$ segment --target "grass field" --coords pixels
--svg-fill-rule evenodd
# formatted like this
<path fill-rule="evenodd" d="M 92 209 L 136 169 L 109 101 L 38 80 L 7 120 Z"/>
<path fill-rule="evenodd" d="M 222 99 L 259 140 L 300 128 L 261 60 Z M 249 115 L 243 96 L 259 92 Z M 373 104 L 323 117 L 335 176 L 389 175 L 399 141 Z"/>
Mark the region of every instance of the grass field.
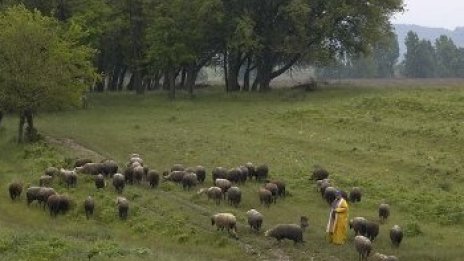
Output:
<path fill-rule="evenodd" d="M 329 209 L 308 179 L 315 165 L 326 167 L 338 187 L 348 190 L 354 186 L 363 187 L 364 195 L 362 202 L 350 206 L 350 217 L 363 216 L 373 219 L 377 218 L 377 206 L 384 199 L 392 206 L 392 214 L 387 224 L 381 226 L 380 235 L 374 243 L 374 252 L 397 255 L 402 260 L 461 260 L 464 255 L 464 175 L 464 88 L 453 86 L 428 86 L 424 88 L 356 88 L 332 87 L 308 93 L 297 90 L 280 90 L 262 94 L 237 93 L 228 95 L 217 89 L 203 89 L 194 100 L 181 96 L 174 102 L 168 101 L 165 94 L 155 93 L 141 97 L 125 93 L 98 94 L 90 96 L 90 108 L 86 110 L 39 114 L 35 123 L 40 132 L 56 140 L 50 145 L 39 144 L 18 146 L 14 143 L 17 121 L 16 117 L 8 116 L 0 129 L 0 190 L 4 192 L 0 198 L 0 260 L 93 260 L 184 260 L 357 260 L 351 231 L 346 245 L 338 247 L 329 245 L 325 239 L 325 227 Z M 247 162 L 268 163 L 272 177 L 286 181 L 290 196 L 267 209 L 260 206 L 256 191 L 261 184 L 250 182 L 241 187 L 244 196 L 238 209 L 222 203 L 219 207 L 193 191 L 187 192 L 170 183 L 164 183 L 157 189 L 151 190 L 144 186 L 128 186 L 123 194 L 131 201 L 129 220 L 118 220 L 114 200 L 117 194 L 111 186 L 100 192 L 96 191 L 91 177 L 81 176 L 77 188 L 68 190 L 57 183 L 53 187 L 74 199 L 76 205 L 69 214 L 54 219 L 36 206 L 27 207 L 23 196 L 21 202 L 11 202 L 7 194 L 8 183 L 15 180 L 36 184 L 46 166 L 61 165 L 77 156 L 89 156 L 97 160 L 103 157 L 116 159 L 123 166 L 132 152 L 140 153 L 149 167 L 163 170 L 178 162 L 187 166 L 204 165 L 209 171 L 205 188 L 211 185 L 211 169 L 217 166 L 233 167 Z M 252 232 L 246 227 L 245 211 L 253 207 L 265 214 L 264 230 L 278 223 L 296 223 L 301 215 L 309 216 L 310 226 L 304 235 L 306 244 L 294 246 L 292 242 L 277 243 Z M 211 227 L 209 215 L 224 211 L 235 213 L 240 223 L 238 241 Z M 405 228 L 406 235 L 400 249 L 392 249 L 387 232 L 395 223 Z M 86 220 L 82 204 L 88 194 L 95 196 L 97 209 L 94 219 Z M 59 141 L 67 138 L 82 146 Z"/>

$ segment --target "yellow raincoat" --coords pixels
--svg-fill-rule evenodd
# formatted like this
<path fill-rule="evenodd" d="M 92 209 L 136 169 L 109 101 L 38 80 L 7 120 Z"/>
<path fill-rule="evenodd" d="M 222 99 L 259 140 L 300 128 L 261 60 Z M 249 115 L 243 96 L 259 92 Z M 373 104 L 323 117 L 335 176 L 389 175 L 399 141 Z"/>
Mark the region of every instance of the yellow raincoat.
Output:
<path fill-rule="evenodd" d="M 348 205 L 345 199 L 341 197 L 333 201 L 330 213 L 326 232 L 329 233 L 329 242 L 340 245 L 345 243 L 347 235 L 348 221 Z"/>

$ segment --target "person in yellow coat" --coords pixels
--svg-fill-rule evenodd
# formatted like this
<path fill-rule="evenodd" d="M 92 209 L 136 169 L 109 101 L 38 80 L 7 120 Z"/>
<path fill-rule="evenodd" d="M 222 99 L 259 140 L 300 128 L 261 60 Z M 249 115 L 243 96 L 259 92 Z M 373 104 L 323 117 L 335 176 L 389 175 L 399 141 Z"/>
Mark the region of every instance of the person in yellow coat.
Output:
<path fill-rule="evenodd" d="M 348 227 L 348 211 L 349 209 L 347 201 L 343 198 L 341 192 L 337 190 L 336 195 L 336 199 L 332 203 L 326 232 L 328 233 L 329 242 L 334 244 L 341 245 L 345 243 L 347 237 Z"/>

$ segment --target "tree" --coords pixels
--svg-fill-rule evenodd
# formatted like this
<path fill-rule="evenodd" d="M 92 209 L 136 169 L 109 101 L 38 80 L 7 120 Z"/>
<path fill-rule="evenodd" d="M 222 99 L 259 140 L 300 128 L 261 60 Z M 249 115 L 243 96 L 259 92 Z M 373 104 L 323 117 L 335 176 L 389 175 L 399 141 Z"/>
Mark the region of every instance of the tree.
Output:
<path fill-rule="evenodd" d="M 452 40 L 452 39 L 442 34 L 435 42 L 435 46 L 437 62 L 437 72 L 438 76 L 443 77 L 453 77 L 457 76 L 457 70 L 459 67 L 458 58 L 459 60 L 459 54 L 458 49 Z"/>
<path fill-rule="evenodd" d="M 35 113 L 40 110 L 53 110 L 65 108 L 69 106 L 77 106 L 84 91 L 95 79 L 95 75 L 91 60 L 94 53 L 92 49 L 80 43 L 84 35 L 80 27 L 72 23 L 67 26 L 62 26 L 55 18 L 43 16 L 39 11 L 28 11 L 23 5 L 8 8 L 0 14 L 0 56 L 0 110 L 19 112 L 20 118 L 18 133 L 18 143 L 27 140 L 33 140 L 37 137 L 33 121 Z M 26 134 L 24 138 L 24 126 L 27 121 Z"/>

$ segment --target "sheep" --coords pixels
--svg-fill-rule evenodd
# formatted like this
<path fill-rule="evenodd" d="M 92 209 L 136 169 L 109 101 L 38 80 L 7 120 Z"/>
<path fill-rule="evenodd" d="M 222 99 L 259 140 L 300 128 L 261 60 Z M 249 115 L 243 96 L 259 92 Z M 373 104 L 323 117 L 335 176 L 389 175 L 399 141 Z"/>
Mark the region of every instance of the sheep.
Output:
<path fill-rule="evenodd" d="M 394 247 L 399 247 L 400 244 L 403 238 L 403 233 L 402 228 L 397 225 L 395 225 L 391 228 L 390 233 L 390 238 L 392 243 Z"/>
<path fill-rule="evenodd" d="M 44 210 L 47 203 L 49 197 L 57 194 L 53 188 L 44 187 L 40 187 L 37 194 L 37 200 L 40 206 L 43 203 Z"/>
<path fill-rule="evenodd" d="M 270 191 L 271 191 L 273 199 L 273 202 L 276 203 L 276 201 L 278 194 L 278 188 L 276 184 L 272 183 L 266 183 L 264 186 L 264 188 Z"/>
<path fill-rule="evenodd" d="M 305 216 L 301 216 L 300 219 L 300 227 L 301 227 L 304 232 L 309 225 L 309 222 L 307 217 Z"/>
<path fill-rule="evenodd" d="M 75 169 L 77 173 L 81 173 L 93 175 L 97 175 L 102 172 L 104 165 L 103 163 L 87 163 L 80 167 L 75 167 Z"/>
<path fill-rule="evenodd" d="M 10 197 L 13 201 L 14 200 L 17 198 L 19 199 L 23 189 L 23 185 L 19 182 L 14 182 L 10 184 L 9 183 L 9 188 L 8 188 Z"/>
<path fill-rule="evenodd" d="M 348 193 L 347 192 L 343 190 L 339 190 L 342 198 L 346 200 L 347 202 L 349 198 L 348 196 Z"/>
<path fill-rule="evenodd" d="M 324 198 L 327 202 L 330 205 L 336 198 L 337 189 L 334 187 L 327 187 L 324 192 Z"/>
<path fill-rule="evenodd" d="M 277 191 L 277 196 L 281 197 L 285 197 L 286 193 L 286 187 L 285 182 L 276 180 L 265 180 L 266 183 L 271 183 L 276 185 L 278 190 Z"/>
<path fill-rule="evenodd" d="M 240 183 L 245 183 L 248 178 L 249 172 L 248 168 L 244 166 L 240 166 L 238 169 L 240 170 Z"/>
<path fill-rule="evenodd" d="M 227 198 L 229 203 L 235 207 L 238 207 L 241 201 L 241 192 L 239 188 L 234 186 L 234 187 L 229 188 L 227 191 Z"/>
<path fill-rule="evenodd" d="M 300 225 L 294 224 L 279 224 L 265 232 L 265 237 L 271 237 L 275 238 L 279 243 L 282 239 L 286 239 L 293 240 L 295 244 L 299 242 L 304 242 L 303 239 L 303 230 Z"/>
<path fill-rule="evenodd" d="M 261 213 L 254 209 L 250 209 L 250 210 L 246 212 L 248 220 L 248 223 L 250 227 L 250 229 L 253 229 L 257 231 L 258 233 L 261 228 L 263 221 L 263 216 Z"/>
<path fill-rule="evenodd" d="M 266 164 L 262 164 L 256 168 L 256 179 L 257 181 L 261 181 L 268 178 L 269 172 L 269 168 Z"/>
<path fill-rule="evenodd" d="M 124 197 L 117 197 L 116 202 L 116 203 L 118 207 L 119 218 L 124 220 L 127 219 L 128 215 L 129 205 L 129 201 Z"/>
<path fill-rule="evenodd" d="M 197 176 L 199 183 L 203 183 L 206 177 L 206 170 L 203 166 L 199 165 L 195 167 L 194 171 Z"/>
<path fill-rule="evenodd" d="M 390 208 L 389 204 L 383 203 L 381 203 L 378 210 L 380 222 L 383 223 L 386 221 L 390 214 Z"/>
<path fill-rule="evenodd" d="M 34 187 L 28 187 L 26 193 L 27 203 L 28 205 L 35 200 L 37 200 L 38 202 L 39 196 L 39 192 L 41 188 L 42 187 L 38 187 L 32 186 Z"/>
<path fill-rule="evenodd" d="M 321 180 L 317 180 L 316 183 L 316 191 L 321 191 L 322 187 L 324 186 L 325 188 L 330 186 L 331 180 L 329 179 L 323 179 Z"/>
<path fill-rule="evenodd" d="M 233 168 L 228 170 L 226 178 L 230 181 L 236 183 L 240 182 L 241 178 L 241 170 L 238 168 Z"/>
<path fill-rule="evenodd" d="M 178 171 L 184 171 L 185 169 L 183 165 L 181 164 L 174 164 L 171 168 L 171 172 Z"/>
<path fill-rule="evenodd" d="M 104 176 L 101 174 L 99 174 L 95 176 L 95 185 L 97 189 L 100 189 L 105 187 L 106 186 Z"/>
<path fill-rule="evenodd" d="M 113 160 L 104 160 L 100 163 L 102 163 L 100 170 L 102 174 L 103 174 L 106 176 L 112 176 L 116 173 L 118 172 L 118 164 Z"/>
<path fill-rule="evenodd" d="M 39 180 L 39 186 L 44 187 L 49 187 L 51 185 L 52 181 L 52 178 L 54 177 L 47 175 L 42 175 Z"/>
<path fill-rule="evenodd" d="M 349 196 L 349 201 L 354 203 L 356 202 L 360 202 L 362 197 L 362 192 L 360 188 L 359 187 L 355 187 L 350 191 Z"/>
<path fill-rule="evenodd" d="M 154 170 L 149 170 L 147 176 L 147 180 L 151 188 L 157 187 L 159 184 L 159 176 L 160 176 L 158 171 Z"/>
<path fill-rule="evenodd" d="M 371 261 L 398 261 L 398 258 L 395 256 L 388 256 L 383 254 L 377 253 L 376 253 L 372 256 Z"/>
<path fill-rule="evenodd" d="M 225 198 L 225 194 L 227 191 L 232 185 L 232 184 L 229 180 L 225 179 L 216 179 L 215 184 L 218 187 L 220 187 L 224 195 L 224 200 Z"/>
<path fill-rule="evenodd" d="M 86 158 L 80 158 L 82 159 L 77 159 L 75 162 L 73 167 L 75 168 L 77 167 L 81 167 L 85 165 L 86 163 L 90 163 L 94 162 L 90 159 Z"/>
<path fill-rule="evenodd" d="M 371 240 L 372 241 L 374 241 L 377 236 L 378 236 L 379 232 L 379 224 L 373 221 L 369 221 L 369 219 L 366 224 L 366 232 L 365 236 Z"/>
<path fill-rule="evenodd" d="M 362 261 L 366 260 L 367 261 L 368 256 L 369 256 L 372 249 L 372 245 L 371 241 L 367 237 L 359 235 L 355 237 L 354 242 L 355 248 L 356 250 L 359 254 L 359 260 Z"/>
<path fill-rule="evenodd" d="M 47 204 L 49 209 L 50 215 L 51 216 L 56 216 L 60 213 L 65 214 L 70 208 L 70 204 L 71 206 L 70 200 L 67 196 L 63 195 L 54 194 L 50 196 L 49 196 L 47 200 Z"/>
<path fill-rule="evenodd" d="M 191 188 L 191 187 L 195 186 L 198 184 L 198 180 L 197 176 L 194 172 L 190 172 L 186 174 L 185 174 L 182 179 L 182 186 L 185 191 L 185 189 L 190 190 Z"/>
<path fill-rule="evenodd" d="M 138 155 L 133 157 L 132 156 L 129 160 L 129 162 L 128 166 L 130 166 L 134 163 L 139 163 L 142 167 L 143 165 L 143 159 Z"/>
<path fill-rule="evenodd" d="M 143 179 L 146 180 L 147 180 L 148 173 L 150 170 L 150 168 L 149 167 L 145 165 L 144 167 L 143 165 Z"/>
<path fill-rule="evenodd" d="M 355 236 L 360 235 L 366 235 L 366 231 L 367 221 L 368 220 L 363 217 L 355 217 L 349 221 L 349 228 L 354 230 L 355 234 Z"/>
<path fill-rule="evenodd" d="M 54 177 L 59 175 L 59 170 L 55 167 L 49 167 L 45 170 L 44 174 L 50 176 Z"/>
<path fill-rule="evenodd" d="M 76 187 L 77 183 L 77 173 L 76 175 L 75 171 L 66 171 L 62 173 L 64 174 L 63 177 L 64 181 L 68 189 L 71 187 Z"/>
<path fill-rule="evenodd" d="M 117 173 L 113 175 L 113 185 L 118 193 L 121 194 L 125 186 L 125 179 L 123 175 L 119 173 Z"/>
<path fill-rule="evenodd" d="M 390 255 L 392 256 L 387 256 L 386 260 L 384 261 L 398 261 L 399 260 L 396 256 Z"/>
<path fill-rule="evenodd" d="M 326 182 L 323 181 L 320 188 L 321 197 L 324 198 L 324 195 L 325 191 L 328 187 L 332 187 L 331 184 L 332 183 Z"/>
<path fill-rule="evenodd" d="M 245 164 L 245 166 L 248 170 L 248 179 L 250 180 L 254 177 L 256 177 L 256 170 L 253 164 L 254 163 L 249 162 Z"/>
<path fill-rule="evenodd" d="M 327 179 L 329 175 L 329 172 L 323 168 L 316 168 L 312 173 L 310 180 L 320 180 Z"/>
<path fill-rule="evenodd" d="M 267 206 L 268 208 L 273 201 L 272 192 L 264 188 L 260 188 L 258 192 L 259 193 L 260 205 L 265 204 L 266 208 Z"/>
<path fill-rule="evenodd" d="M 227 179 L 227 170 L 225 168 L 221 167 L 217 167 L 212 170 L 212 179 L 214 183 L 216 180 L 217 179 Z"/>
<path fill-rule="evenodd" d="M 233 214 L 229 213 L 217 213 L 211 217 L 211 220 L 212 226 L 216 225 L 217 229 L 218 230 L 222 230 L 226 229 L 228 233 L 230 233 L 234 238 L 238 239 L 237 233 L 236 218 Z"/>
<path fill-rule="evenodd" d="M 93 216 L 94 209 L 95 205 L 94 200 L 91 196 L 88 196 L 86 200 L 84 202 L 84 207 L 86 215 L 86 217 L 88 220 L 90 216 Z"/>
<path fill-rule="evenodd" d="M 129 184 L 133 184 L 134 178 L 133 172 L 133 168 L 131 167 L 127 167 L 123 172 L 124 179 L 125 183 Z"/>
<path fill-rule="evenodd" d="M 172 171 L 172 172 L 167 175 L 168 176 L 163 176 L 163 179 L 166 180 L 171 181 L 177 183 L 181 183 L 183 178 L 186 173 L 185 171 Z"/>
<path fill-rule="evenodd" d="M 133 176 L 135 183 L 140 184 L 142 181 L 144 174 L 144 168 L 142 166 L 138 166 L 133 168 Z"/>
<path fill-rule="evenodd" d="M 210 198 L 211 199 L 215 200 L 217 206 L 218 205 L 219 205 L 223 196 L 223 193 L 221 188 L 213 186 L 207 189 L 201 189 L 198 193 L 198 194 L 202 194 L 206 192 L 209 201 Z"/>

